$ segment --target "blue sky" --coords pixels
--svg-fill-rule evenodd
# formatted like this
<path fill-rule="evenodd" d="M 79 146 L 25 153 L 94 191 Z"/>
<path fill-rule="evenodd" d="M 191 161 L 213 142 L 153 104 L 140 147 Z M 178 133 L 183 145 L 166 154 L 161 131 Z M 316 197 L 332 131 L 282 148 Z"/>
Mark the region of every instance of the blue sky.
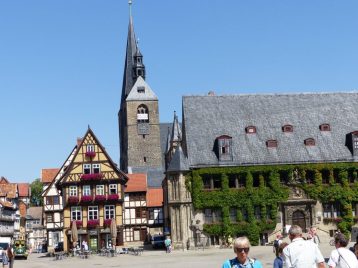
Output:
<path fill-rule="evenodd" d="M 172 122 L 174 109 L 181 115 L 181 96 L 186 95 L 203 95 L 212 90 L 219 94 L 238 94 L 308 92 L 354 91 L 358 89 L 358 16 L 358 1 L 332 1 L 328 0 L 302 1 L 182 0 L 133 0 L 132 12 L 135 30 L 146 67 L 147 82 L 159 97 L 160 116 L 161 122 Z M 0 75 L 1 109 L 0 118 L 0 145 L 1 151 L 0 174 L 13 182 L 30 182 L 39 177 L 42 168 L 60 167 L 75 144 L 76 138 L 84 135 L 89 125 L 115 162 L 119 162 L 119 149 L 117 115 L 120 99 L 129 15 L 128 0 L 30 0 L 0 1 Z"/>

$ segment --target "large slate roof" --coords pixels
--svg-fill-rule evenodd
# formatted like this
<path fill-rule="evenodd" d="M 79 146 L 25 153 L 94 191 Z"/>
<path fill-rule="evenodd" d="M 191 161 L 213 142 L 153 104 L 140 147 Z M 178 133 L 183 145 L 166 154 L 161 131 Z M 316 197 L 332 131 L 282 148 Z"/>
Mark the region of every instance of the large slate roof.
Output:
<path fill-rule="evenodd" d="M 354 161 L 352 154 L 346 146 L 346 134 L 358 130 L 358 92 L 350 93 L 318 93 L 255 95 L 200 96 L 183 96 L 183 123 L 185 127 L 184 136 L 186 140 L 188 158 L 190 167 L 230 165 L 279 164 L 292 163 Z M 214 140 L 221 135 L 228 135 L 232 137 L 232 147 L 233 161 L 219 161 L 214 151 Z M 278 148 L 266 148 L 266 141 L 271 139 L 278 140 Z M 256 126 L 257 134 L 246 134 L 245 130 L 246 126 Z M 293 133 L 283 133 L 282 126 L 288 124 L 293 125 Z M 308 138 L 314 138 L 317 146 L 306 146 L 303 141 Z M 320 131 L 319 124 L 330 124 L 331 131 L 327 132 Z"/>

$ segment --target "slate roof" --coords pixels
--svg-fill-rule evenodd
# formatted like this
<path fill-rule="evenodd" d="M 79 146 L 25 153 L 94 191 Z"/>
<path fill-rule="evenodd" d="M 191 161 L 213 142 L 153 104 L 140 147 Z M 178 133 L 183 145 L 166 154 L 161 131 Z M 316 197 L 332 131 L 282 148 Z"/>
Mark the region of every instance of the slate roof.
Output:
<path fill-rule="evenodd" d="M 349 149 L 345 146 L 346 140 L 346 134 L 358 130 L 358 93 L 354 92 L 348 93 L 319 93 L 285 94 L 245 95 L 210 96 L 183 96 L 183 120 L 188 158 L 190 167 L 234 165 L 275 164 L 319 162 L 355 161 Z M 222 135 L 232 136 L 232 153 L 233 161 L 219 161 L 214 151 L 214 145 L 215 139 Z M 266 148 L 266 141 L 271 139 L 278 140 L 278 148 Z M 285 123 L 293 126 L 293 133 L 282 133 L 282 127 Z M 257 134 L 246 134 L 244 128 L 248 126 L 256 126 Z M 317 146 L 305 146 L 303 141 L 308 138 L 314 138 Z M 325 123 L 330 124 L 331 131 L 320 131 L 319 126 Z"/>
<path fill-rule="evenodd" d="M 187 157 L 184 154 L 182 149 L 180 145 L 179 145 L 174 154 L 171 160 L 167 170 L 168 172 L 187 171 L 189 170 L 189 166 Z"/>
<path fill-rule="evenodd" d="M 150 87 L 141 76 L 139 76 L 136 81 L 126 99 L 128 101 L 134 100 L 135 101 L 157 101 L 158 99 L 157 97 Z M 142 87 L 144 88 L 144 92 L 143 93 L 139 93 L 137 89 L 138 87 Z"/>
<path fill-rule="evenodd" d="M 146 173 L 147 175 L 147 183 L 148 187 L 160 187 L 164 178 L 164 168 L 161 166 L 157 166 L 159 167 L 132 167 L 132 173 Z"/>

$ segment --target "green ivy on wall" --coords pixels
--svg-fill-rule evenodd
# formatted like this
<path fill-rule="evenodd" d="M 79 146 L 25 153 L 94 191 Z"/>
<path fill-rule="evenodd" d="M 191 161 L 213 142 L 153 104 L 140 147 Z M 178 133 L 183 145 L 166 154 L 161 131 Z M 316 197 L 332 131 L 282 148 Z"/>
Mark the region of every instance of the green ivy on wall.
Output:
<path fill-rule="evenodd" d="M 292 178 L 294 170 L 298 170 L 299 176 L 305 180 L 297 186 L 302 188 L 310 198 L 318 200 L 322 203 L 335 202 L 341 204 L 341 221 L 336 221 L 338 229 L 347 234 L 354 223 L 352 211 L 352 202 L 358 202 L 358 191 L 357 173 L 358 163 L 329 163 L 323 164 L 281 165 L 239 167 L 205 168 L 193 170 L 187 177 L 186 184 L 192 195 L 193 204 L 195 209 L 221 209 L 222 220 L 220 223 L 204 224 L 204 232 L 210 235 L 217 235 L 222 237 L 242 235 L 247 235 L 253 245 L 257 245 L 259 241 L 259 234 L 267 230 L 274 230 L 276 223 L 279 202 L 287 201 L 289 194 L 289 187 L 280 182 L 280 175 L 285 174 L 287 179 Z M 221 189 L 205 190 L 202 177 L 210 175 L 221 178 Z M 237 175 L 246 181 L 245 187 L 239 188 L 229 188 L 229 178 L 233 175 Z M 230 209 L 237 209 L 237 218 L 235 222 L 230 221 Z M 259 207 L 261 218 L 256 220 L 255 212 Z M 254 187 L 254 178 L 259 181 L 258 187 Z M 326 175 L 323 183 L 322 173 Z M 310 181 L 304 181 L 311 175 Z M 348 180 L 355 180 L 353 184 Z M 244 216 L 242 211 L 246 211 Z"/>

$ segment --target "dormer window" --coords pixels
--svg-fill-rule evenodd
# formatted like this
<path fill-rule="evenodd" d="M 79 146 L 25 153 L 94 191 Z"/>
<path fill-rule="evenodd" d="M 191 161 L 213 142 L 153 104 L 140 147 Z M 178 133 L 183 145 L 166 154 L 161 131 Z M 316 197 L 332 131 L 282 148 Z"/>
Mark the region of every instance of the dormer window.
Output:
<path fill-rule="evenodd" d="M 282 126 L 282 131 L 286 133 L 294 132 L 293 131 L 293 126 L 291 125 L 286 125 Z"/>
<path fill-rule="evenodd" d="M 245 132 L 248 134 L 255 134 L 256 132 L 256 127 L 254 126 L 248 126 L 245 128 Z"/>
<path fill-rule="evenodd" d="M 307 146 L 315 146 L 315 140 L 313 138 L 309 138 L 305 140 L 304 139 L 304 144 Z"/>
<path fill-rule="evenodd" d="M 223 135 L 217 138 L 218 151 L 219 161 L 232 161 L 232 137 L 225 135 Z"/>
<path fill-rule="evenodd" d="M 266 142 L 266 146 L 269 148 L 276 148 L 278 143 L 277 140 L 267 140 Z"/>
<path fill-rule="evenodd" d="M 328 124 L 321 124 L 319 127 L 320 131 L 330 131 L 331 129 L 330 130 L 330 125 Z"/>
<path fill-rule="evenodd" d="M 145 87 L 143 86 L 138 86 L 137 89 L 138 94 L 139 93 L 143 93 L 144 95 L 145 91 Z"/>

